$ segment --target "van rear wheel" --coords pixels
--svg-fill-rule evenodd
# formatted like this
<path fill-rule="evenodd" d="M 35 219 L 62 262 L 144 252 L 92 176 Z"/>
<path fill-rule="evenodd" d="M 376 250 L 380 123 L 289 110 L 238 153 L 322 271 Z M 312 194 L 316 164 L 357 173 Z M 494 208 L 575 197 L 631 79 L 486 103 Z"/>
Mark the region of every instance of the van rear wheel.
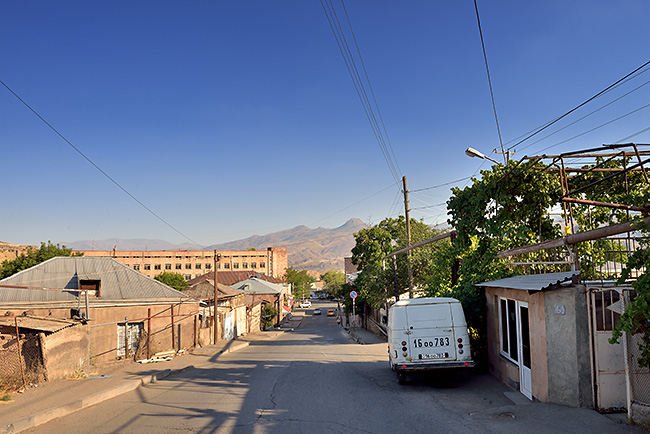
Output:
<path fill-rule="evenodd" d="M 398 384 L 402 385 L 406 384 L 406 374 L 402 372 L 398 372 L 397 374 L 397 378 Z"/>

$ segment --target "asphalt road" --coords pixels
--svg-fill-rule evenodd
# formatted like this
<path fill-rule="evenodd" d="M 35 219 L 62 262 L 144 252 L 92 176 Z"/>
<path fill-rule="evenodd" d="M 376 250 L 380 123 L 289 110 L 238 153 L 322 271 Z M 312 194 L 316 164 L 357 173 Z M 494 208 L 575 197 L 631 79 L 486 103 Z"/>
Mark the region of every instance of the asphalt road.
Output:
<path fill-rule="evenodd" d="M 32 429 L 30 433 L 270 433 L 467 433 L 529 432 L 533 433 L 582 432 L 646 432 L 638 428 L 618 424 L 591 410 L 569 408 L 545 404 L 515 405 L 504 394 L 508 389 L 489 375 L 471 375 L 460 384 L 444 376 L 422 377 L 400 387 L 388 365 L 386 344 L 361 345 L 353 342 L 326 312 L 334 303 L 318 302 L 308 309 L 300 327 L 273 340 L 252 344 L 246 349 L 211 360 L 111 400 Z M 317 306 L 324 310 L 321 316 L 310 315 Z"/>

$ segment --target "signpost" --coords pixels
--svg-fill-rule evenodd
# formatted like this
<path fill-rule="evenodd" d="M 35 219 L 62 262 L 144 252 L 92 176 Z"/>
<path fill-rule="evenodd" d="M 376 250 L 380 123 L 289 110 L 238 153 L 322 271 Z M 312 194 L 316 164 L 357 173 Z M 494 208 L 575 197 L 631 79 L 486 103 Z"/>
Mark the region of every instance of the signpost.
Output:
<path fill-rule="evenodd" d="M 353 328 L 353 334 L 355 331 L 355 324 L 356 316 L 355 303 L 357 295 L 357 292 L 355 291 L 351 291 L 350 294 L 351 299 L 352 297 L 353 303 L 353 322 L 352 320 Z"/>

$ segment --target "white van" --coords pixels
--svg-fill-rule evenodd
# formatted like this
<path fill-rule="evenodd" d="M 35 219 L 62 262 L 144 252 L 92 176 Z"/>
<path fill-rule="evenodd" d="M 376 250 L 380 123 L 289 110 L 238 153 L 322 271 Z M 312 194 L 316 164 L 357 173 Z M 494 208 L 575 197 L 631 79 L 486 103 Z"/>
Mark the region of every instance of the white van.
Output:
<path fill-rule="evenodd" d="M 391 368 L 398 373 L 398 380 L 401 385 L 406 381 L 406 373 L 424 370 L 474 367 L 475 363 L 471 358 L 470 344 L 467 326 L 461 303 L 456 298 L 439 298 L 418 298 L 399 301 L 390 307 L 388 318 L 388 349 Z"/>

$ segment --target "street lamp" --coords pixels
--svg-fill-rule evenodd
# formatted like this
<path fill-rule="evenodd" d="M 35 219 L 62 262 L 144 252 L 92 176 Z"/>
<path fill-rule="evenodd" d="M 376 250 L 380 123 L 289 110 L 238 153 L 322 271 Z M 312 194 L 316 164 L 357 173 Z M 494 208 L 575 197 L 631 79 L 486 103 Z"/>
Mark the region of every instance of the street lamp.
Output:
<path fill-rule="evenodd" d="M 465 154 L 470 157 L 475 157 L 483 159 L 486 159 L 496 164 L 500 164 L 497 161 L 485 155 L 479 151 L 474 149 L 470 147 L 469 147 L 465 150 Z"/>

